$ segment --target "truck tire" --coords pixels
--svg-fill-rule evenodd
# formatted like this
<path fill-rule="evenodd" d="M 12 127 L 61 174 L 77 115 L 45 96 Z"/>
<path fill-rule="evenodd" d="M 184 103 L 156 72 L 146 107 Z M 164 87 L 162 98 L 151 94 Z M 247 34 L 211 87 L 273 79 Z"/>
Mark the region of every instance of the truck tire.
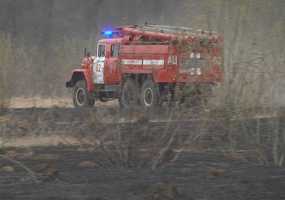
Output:
<path fill-rule="evenodd" d="M 128 109 L 135 108 L 139 103 L 139 91 L 138 93 L 139 88 L 137 83 L 135 80 L 128 78 L 123 84 L 120 97 L 119 100 L 120 107 L 124 109 Z"/>
<path fill-rule="evenodd" d="M 75 107 L 90 107 L 94 106 L 95 102 L 95 100 L 89 93 L 87 89 L 86 84 L 84 80 L 79 80 L 81 81 L 77 81 L 74 87 L 73 92 L 73 103 Z"/>
<path fill-rule="evenodd" d="M 99 99 L 101 102 L 108 102 L 110 100 L 108 98 L 100 96 Z"/>
<path fill-rule="evenodd" d="M 151 109 L 159 106 L 160 104 L 161 106 L 160 94 L 158 86 L 150 79 L 146 79 L 143 83 L 142 85 L 140 97 L 140 102 L 142 106 L 146 109 Z"/>

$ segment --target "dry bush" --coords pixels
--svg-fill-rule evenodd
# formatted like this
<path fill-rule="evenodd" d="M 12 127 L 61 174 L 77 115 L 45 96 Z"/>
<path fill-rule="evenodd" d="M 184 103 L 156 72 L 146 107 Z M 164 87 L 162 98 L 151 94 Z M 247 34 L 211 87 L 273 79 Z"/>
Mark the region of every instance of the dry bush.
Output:
<path fill-rule="evenodd" d="M 9 68 L 14 62 L 12 55 L 13 53 L 12 43 L 11 39 L 8 35 L 1 33 L 0 34 L 0 45 L 1 43 L 0 50 L 0 110 L 8 107 L 9 105 L 10 94 L 9 85 L 10 75 Z"/>
<path fill-rule="evenodd" d="M 173 151 L 176 145 L 177 135 L 176 131 L 169 131 L 167 126 L 159 132 L 154 131 L 148 121 L 148 116 L 140 114 L 139 118 L 136 119 L 136 122 L 126 122 L 122 124 L 104 124 L 93 112 L 93 118 L 91 113 L 89 113 L 90 117 L 90 123 L 94 125 L 94 137 L 97 141 L 91 146 L 96 156 L 95 161 L 101 168 L 139 168 L 146 167 L 154 170 L 170 162 L 174 158 L 176 153 Z M 133 113 L 126 113 L 124 117 L 127 118 L 131 118 L 127 115 L 137 115 Z M 81 143 L 83 147 L 85 144 Z"/>
<path fill-rule="evenodd" d="M 11 96 L 15 97 L 20 96 L 28 97 L 35 96 L 61 97 L 69 95 L 68 90 L 66 90 L 64 82 L 68 79 L 72 70 L 73 69 L 80 66 L 80 56 L 83 55 L 83 50 L 86 46 L 94 55 L 96 47 L 95 48 L 96 43 L 93 39 L 81 40 L 72 38 L 68 38 L 64 36 L 57 42 L 52 41 L 48 44 L 48 48 L 44 48 L 43 46 L 34 44 L 29 44 L 25 39 L 20 36 L 16 38 L 11 38 L 9 34 L 0 33 L 0 45 L 1 43 L 0 52 L 0 91 L 1 99 Z"/>
<path fill-rule="evenodd" d="M 274 20 L 272 24 L 272 29 L 267 29 L 261 34 L 254 31 L 248 35 L 248 30 L 252 29 L 252 21 L 255 17 L 253 10 L 256 6 L 249 1 L 245 0 L 239 3 L 235 10 L 230 7 L 231 3 L 220 1 L 221 10 L 223 10 L 223 15 L 220 19 L 224 27 L 222 28 L 225 35 L 225 82 L 223 88 L 218 94 L 218 100 L 225 111 L 224 120 L 225 118 L 225 126 L 228 132 L 228 136 L 229 146 L 231 150 L 237 150 L 239 141 L 236 140 L 242 140 L 244 144 L 251 148 L 259 147 L 264 148 L 259 152 L 265 152 L 263 156 L 270 160 L 273 158 L 273 164 L 280 166 L 283 164 L 284 156 L 284 134 L 280 124 L 280 116 L 275 115 L 276 111 L 282 106 L 274 103 L 281 95 L 276 94 L 277 88 L 280 87 L 277 83 L 283 79 L 284 73 L 282 62 L 284 65 L 284 47 L 285 41 L 283 36 L 285 31 L 284 24 L 281 19 Z M 271 119 L 267 119 L 261 124 L 272 131 L 267 132 L 267 140 L 260 138 L 260 122 L 257 118 L 256 126 L 255 132 L 248 124 L 250 120 L 242 119 L 248 117 L 248 110 L 254 113 L 254 117 L 264 113 L 271 115 Z M 262 12 L 268 12 L 268 6 L 273 6 L 273 2 L 268 4 L 262 1 L 259 6 Z M 242 129 L 238 132 L 239 128 L 235 124 L 236 118 L 241 118 L 237 125 Z M 271 155 L 267 154 L 268 149 L 271 149 Z M 227 16 L 232 16 L 231 20 Z"/>

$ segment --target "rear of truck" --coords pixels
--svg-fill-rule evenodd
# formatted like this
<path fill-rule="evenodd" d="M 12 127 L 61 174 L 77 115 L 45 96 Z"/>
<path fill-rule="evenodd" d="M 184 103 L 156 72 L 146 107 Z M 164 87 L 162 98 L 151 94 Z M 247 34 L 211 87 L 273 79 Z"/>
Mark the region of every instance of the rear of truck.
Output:
<path fill-rule="evenodd" d="M 202 35 L 190 38 L 177 44 L 176 47 L 179 52 L 179 73 L 178 82 L 183 83 L 210 84 L 215 84 L 223 82 L 223 41 L 222 37 L 216 35 L 208 34 L 207 35 L 204 33 L 205 36 Z"/>
<path fill-rule="evenodd" d="M 218 35 L 219 34 L 202 31 L 200 31 L 195 34 L 192 33 L 188 36 L 180 40 L 176 40 L 173 45 L 176 50 L 178 58 L 178 65 L 176 79 L 176 83 L 173 91 L 175 99 L 184 102 L 187 98 L 193 99 L 197 103 L 207 102 L 209 98 L 213 95 L 213 88 L 219 85 L 223 82 L 224 77 L 223 64 L 223 48 L 224 48 L 222 36 Z"/>

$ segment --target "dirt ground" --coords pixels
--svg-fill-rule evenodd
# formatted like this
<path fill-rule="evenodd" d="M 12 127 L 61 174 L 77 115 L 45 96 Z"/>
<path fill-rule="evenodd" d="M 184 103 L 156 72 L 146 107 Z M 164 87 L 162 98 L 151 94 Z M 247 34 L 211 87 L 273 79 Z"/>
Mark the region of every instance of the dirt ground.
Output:
<path fill-rule="evenodd" d="M 9 107 L 12 108 L 33 108 L 31 107 L 38 108 L 43 108 L 62 107 L 73 107 L 72 100 L 72 98 L 60 98 L 56 97 L 48 98 L 44 98 L 37 96 L 39 97 L 17 97 L 11 98 Z M 100 106 L 106 106 L 110 107 L 118 105 L 116 101 L 113 101 L 102 103 L 99 101 L 95 103 Z"/>
<path fill-rule="evenodd" d="M 162 111 L 152 115 L 148 115 L 137 112 L 126 113 L 121 111 L 113 105 L 91 109 L 75 109 L 69 106 L 55 106 L 17 106 L 1 112 L 0 119 L 1 134 L 0 139 L 0 200 L 21 199 L 58 199 L 79 200 L 104 199 L 108 200 L 119 199 L 133 199 L 158 200 L 162 199 L 225 200 L 235 199 L 262 200 L 285 199 L 285 169 L 281 167 L 275 167 L 272 163 L 271 149 L 261 150 L 253 145 L 256 138 L 256 127 L 259 131 L 259 139 L 270 146 L 270 139 L 267 134 L 272 128 L 275 119 L 271 117 L 235 118 L 228 119 L 216 112 L 181 114 L 181 110 L 176 112 Z M 284 131 L 284 119 L 280 119 L 280 131 Z M 234 142 L 229 140 L 234 138 Z"/>
<path fill-rule="evenodd" d="M 226 200 L 231 199 L 248 199 L 252 200 L 269 199 L 285 199 L 285 194 L 284 190 L 285 184 L 285 170 L 280 168 L 268 167 L 238 160 L 230 160 L 224 156 L 210 152 L 197 153 L 193 152 L 183 152 L 179 159 L 166 165 L 158 170 L 153 171 L 146 167 L 136 168 L 127 168 L 113 167 L 103 168 L 96 164 L 96 152 L 92 152 L 80 150 L 79 147 L 49 147 L 45 148 L 33 148 L 29 149 L 31 155 L 25 155 L 20 149 L 16 159 L 35 173 L 36 179 L 21 167 L 10 163 L 6 160 L 1 159 L 1 165 L 14 166 L 12 171 L 0 172 L 0 193 L 1 199 L 81 199 L 174 199 L 222 199 Z"/>

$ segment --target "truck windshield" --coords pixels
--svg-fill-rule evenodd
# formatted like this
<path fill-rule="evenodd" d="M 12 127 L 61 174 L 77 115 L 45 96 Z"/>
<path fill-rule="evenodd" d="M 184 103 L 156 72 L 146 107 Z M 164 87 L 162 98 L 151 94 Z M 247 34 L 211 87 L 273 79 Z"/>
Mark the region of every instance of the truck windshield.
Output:
<path fill-rule="evenodd" d="M 119 56 L 119 52 L 120 46 L 119 44 L 112 44 L 111 47 L 111 57 L 118 57 Z"/>

